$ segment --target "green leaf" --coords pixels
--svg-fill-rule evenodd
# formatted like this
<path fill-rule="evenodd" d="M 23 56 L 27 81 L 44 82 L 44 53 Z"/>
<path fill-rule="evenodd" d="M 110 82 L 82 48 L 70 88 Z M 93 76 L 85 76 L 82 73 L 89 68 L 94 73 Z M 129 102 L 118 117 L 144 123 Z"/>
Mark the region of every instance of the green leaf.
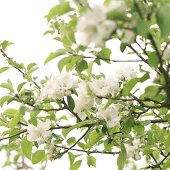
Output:
<path fill-rule="evenodd" d="M 125 44 L 127 43 L 122 42 L 120 46 L 120 51 L 123 53 L 125 50 L 127 45 Z"/>
<path fill-rule="evenodd" d="M 67 63 L 71 62 L 71 61 L 73 57 L 74 56 L 69 56 L 67 57 L 66 57 L 62 59 L 58 62 L 58 68 L 60 72 L 61 72 L 64 67 Z"/>
<path fill-rule="evenodd" d="M 72 165 L 70 166 L 70 170 L 78 170 L 80 168 L 82 161 L 83 160 L 79 160 L 77 161 Z"/>
<path fill-rule="evenodd" d="M 123 125 L 122 131 L 123 133 L 128 134 L 130 133 L 134 124 L 134 119 L 130 117 L 131 118 L 126 118 L 128 119 L 124 120 L 124 122 L 122 122 L 122 127 Z"/>
<path fill-rule="evenodd" d="M 99 58 L 100 58 L 107 62 L 108 63 L 110 63 L 110 59 L 111 51 L 109 48 L 103 48 L 98 54 Z"/>
<path fill-rule="evenodd" d="M 96 159 L 92 156 L 88 155 L 90 156 L 87 156 L 87 164 L 90 168 L 90 166 L 96 167 Z"/>
<path fill-rule="evenodd" d="M 95 131 L 89 135 L 89 139 L 86 145 L 85 144 L 85 149 L 91 149 L 99 140 L 100 142 L 100 140 L 103 136 L 105 134 L 101 133 L 98 133 Z"/>
<path fill-rule="evenodd" d="M 13 44 L 12 42 L 5 40 L 0 44 L 0 49 L 1 47 L 4 51 L 6 48 L 7 47 Z"/>
<path fill-rule="evenodd" d="M 6 101 L 7 103 L 11 98 L 11 96 L 3 96 L 0 100 L 0 106 L 2 107 Z"/>
<path fill-rule="evenodd" d="M 8 67 L 4 67 L 0 68 L 0 74 L 4 72 L 10 68 Z"/>
<path fill-rule="evenodd" d="M 142 135 L 143 134 L 145 129 L 144 126 L 143 126 L 140 124 L 135 124 L 134 127 L 133 127 L 137 134 L 138 135 Z"/>
<path fill-rule="evenodd" d="M 76 63 L 76 69 L 78 73 L 80 73 L 84 70 L 88 69 L 88 65 L 87 61 L 86 61 L 82 59 L 80 60 Z"/>
<path fill-rule="evenodd" d="M 128 96 L 129 95 L 131 91 L 134 87 L 139 81 L 139 78 L 135 78 L 133 79 L 132 79 L 128 82 L 127 83 L 124 87 L 122 92 L 123 96 Z"/>
<path fill-rule="evenodd" d="M 8 79 L 7 83 L 3 83 L 0 85 L 2 88 L 6 88 L 6 89 L 10 90 L 10 92 L 14 93 L 13 85 L 12 84 L 10 80 Z"/>
<path fill-rule="evenodd" d="M 27 82 L 23 82 L 21 83 L 17 86 L 17 90 L 19 93 L 22 88 L 26 83 Z"/>
<path fill-rule="evenodd" d="M 75 103 L 72 97 L 71 96 L 67 96 L 68 107 L 70 111 L 73 111 L 75 106 Z"/>
<path fill-rule="evenodd" d="M 123 168 L 124 168 L 127 155 L 126 150 L 124 145 L 122 143 L 121 147 L 121 151 L 119 155 L 117 160 L 118 170 L 123 170 Z"/>
<path fill-rule="evenodd" d="M 149 28 L 150 26 L 148 22 L 143 20 L 139 20 L 138 24 L 137 22 L 137 26 L 136 30 L 137 28 L 137 33 L 142 36 L 145 37 L 147 37 L 149 32 Z"/>
<path fill-rule="evenodd" d="M 170 7 L 167 3 L 167 5 L 161 6 L 161 7 L 157 9 L 156 14 L 156 16 L 157 22 L 161 31 L 162 36 L 168 36 L 170 32 L 170 16 L 169 18 L 170 14 Z"/>
<path fill-rule="evenodd" d="M 36 152 L 32 154 L 32 163 L 35 164 L 43 160 L 45 156 L 45 151 L 43 150 L 40 150 L 36 151 Z"/>
<path fill-rule="evenodd" d="M 166 139 L 165 146 L 165 150 L 168 154 L 170 151 L 170 132 L 168 132 L 168 138 Z"/>
<path fill-rule="evenodd" d="M 76 138 L 74 137 L 70 137 L 67 141 L 68 144 L 70 145 L 75 143 L 76 142 Z"/>
<path fill-rule="evenodd" d="M 52 9 L 51 7 L 51 9 L 46 17 L 48 21 L 49 21 L 55 17 L 58 16 L 60 16 L 68 12 L 73 10 L 70 6 L 69 2 L 64 2 L 60 4 L 55 5 Z"/>
<path fill-rule="evenodd" d="M 32 148 L 32 142 L 28 141 L 26 135 L 22 140 L 21 144 L 21 148 L 24 156 L 25 156 L 29 159 L 31 160 Z"/>
<path fill-rule="evenodd" d="M 10 128 L 14 128 L 18 123 L 21 119 L 22 117 L 22 116 L 17 110 L 17 114 L 16 112 L 14 116 L 12 119 L 11 121 L 10 119 L 10 123 L 9 121 L 8 125 Z"/>
<path fill-rule="evenodd" d="M 50 54 L 46 59 L 44 63 L 45 64 L 46 64 L 57 57 L 65 54 L 66 50 L 64 49 L 60 49 L 55 52 L 51 53 Z"/>
<path fill-rule="evenodd" d="M 148 63 L 151 67 L 156 68 L 157 68 L 159 64 L 159 60 L 157 54 L 154 52 L 148 52 Z"/>
<path fill-rule="evenodd" d="M 65 129 L 62 130 L 62 133 L 65 138 L 71 130 L 72 131 L 74 129 L 79 128 L 85 125 L 88 125 L 94 123 L 90 120 L 85 120 L 87 121 L 83 121 L 76 124 L 69 128 Z"/>

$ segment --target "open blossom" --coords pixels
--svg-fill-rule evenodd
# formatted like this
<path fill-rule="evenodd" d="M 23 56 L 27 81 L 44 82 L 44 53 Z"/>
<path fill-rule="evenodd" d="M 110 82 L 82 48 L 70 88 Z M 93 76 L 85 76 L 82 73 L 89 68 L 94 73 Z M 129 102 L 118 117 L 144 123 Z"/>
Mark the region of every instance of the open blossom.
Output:
<path fill-rule="evenodd" d="M 89 86 L 93 93 L 97 96 L 106 97 L 110 95 L 113 96 L 116 94 L 119 88 L 119 86 L 118 82 L 111 77 L 110 77 L 106 79 L 102 78 L 98 79 L 93 79 L 89 84 Z"/>
<path fill-rule="evenodd" d="M 88 46 L 89 44 L 94 43 L 97 47 L 103 46 L 104 40 L 108 38 L 110 38 L 109 37 L 114 29 L 116 29 L 116 23 L 113 21 L 107 19 L 107 14 L 102 6 L 97 6 L 97 5 L 93 8 L 88 9 L 80 18 L 79 18 L 77 26 L 77 30 L 76 37 L 77 43 Z"/>
<path fill-rule="evenodd" d="M 77 93 L 78 91 L 78 97 L 75 98 L 75 105 L 74 112 L 76 112 L 82 121 L 83 120 L 88 116 L 86 114 L 87 110 L 92 108 L 94 103 L 94 98 L 88 94 L 87 84 L 85 83 L 84 83 L 78 88 Z"/>
<path fill-rule="evenodd" d="M 137 160 L 139 160 L 141 158 L 139 154 L 140 144 L 140 139 L 134 139 L 133 143 L 131 144 L 133 145 L 127 145 L 126 149 L 127 155 L 128 158 L 133 157 Z"/>
<path fill-rule="evenodd" d="M 98 118 L 102 120 L 105 120 L 107 124 L 108 128 L 111 128 L 116 126 L 120 124 L 120 116 L 118 115 L 120 107 L 121 106 L 115 105 L 113 105 L 106 109 L 100 108 L 97 114 Z"/>
<path fill-rule="evenodd" d="M 46 98 L 62 99 L 64 96 L 68 96 L 71 95 L 71 90 L 76 88 L 77 86 L 77 81 L 71 78 L 69 74 L 59 74 L 61 75 L 51 77 L 46 83 L 44 87 L 41 90 L 40 100 L 42 100 Z"/>
<path fill-rule="evenodd" d="M 119 69 L 116 70 L 116 78 L 120 81 L 124 80 L 127 81 L 128 81 L 136 77 L 137 75 L 136 71 L 131 67 L 127 65 L 128 66 L 123 65 L 125 66 L 120 66 Z"/>
<path fill-rule="evenodd" d="M 51 124 L 50 120 L 47 120 L 44 122 L 41 121 L 39 120 L 38 119 L 37 126 L 35 126 L 31 124 L 30 123 L 27 127 L 28 136 L 27 134 L 27 139 L 32 142 L 36 142 L 35 141 L 39 143 L 37 144 L 43 144 L 51 135 L 51 131 L 49 130 L 51 126 Z"/>

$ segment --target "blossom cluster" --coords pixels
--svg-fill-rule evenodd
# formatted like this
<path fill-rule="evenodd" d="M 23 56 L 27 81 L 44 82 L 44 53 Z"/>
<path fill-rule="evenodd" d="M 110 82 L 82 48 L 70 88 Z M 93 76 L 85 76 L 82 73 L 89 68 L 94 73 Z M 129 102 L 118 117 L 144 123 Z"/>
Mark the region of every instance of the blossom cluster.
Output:
<path fill-rule="evenodd" d="M 110 4 L 105 5 L 103 4 L 102 6 L 96 5 L 86 10 L 80 17 L 78 21 L 76 35 L 77 43 L 80 44 L 87 46 L 90 44 L 95 43 L 93 44 L 97 47 L 99 47 L 103 46 L 104 41 L 108 39 L 111 35 L 114 30 L 116 30 L 117 26 L 117 25 L 116 21 L 108 19 L 108 13 L 112 12 L 112 11 L 121 13 L 126 11 L 126 6 L 124 1 L 120 0 L 114 0 L 109 3 Z"/>

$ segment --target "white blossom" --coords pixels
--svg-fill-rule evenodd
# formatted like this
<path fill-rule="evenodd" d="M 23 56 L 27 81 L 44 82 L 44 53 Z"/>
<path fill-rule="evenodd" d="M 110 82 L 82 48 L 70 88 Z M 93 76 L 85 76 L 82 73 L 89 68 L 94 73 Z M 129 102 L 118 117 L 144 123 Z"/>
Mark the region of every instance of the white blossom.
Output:
<path fill-rule="evenodd" d="M 43 144 L 51 135 L 51 131 L 49 130 L 51 126 L 51 124 L 50 120 L 47 119 L 45 122 L 43 122 L 39 120 L 37 122 L 37 126 L 35 126 L 31 124 L 30 123 L 27 127 L 28 136 L 27 134 L 27 139 L 32 142 L 33 142 L 37 141 L 39 145 L 40 144 Z"/>
<path fill-rule="evenodd" d="M 62 99 L 64 96 L 68 96 L 71 95 L 71 90 L 76 88 L 77 86 L 77 81 L 72 78 L 71 78 L 69 74 L 59 74 L 61 75 L 51 77 L 46 83 L 44 87 L 41 90 L 40 100 L 42 100 L 46 98 Z"/>
<path fill-rule="evenodd" d="M 76 112 L 80 118 L 82 120 L 83 120 L 87 117 L 86 113 L 89 109 L 93 107 L 94 102 L 94 98 L 90 95 L 88 93 L 87 85 L 88 84 L 84 83 L 83 84 L 82 83 L 78 89 L 77 88 L 78 97 L 76 97 L 74 101 L 75 101 L 75 105 L 74 112 Z"/>
<path fill-rule="evenodd" d="M 137 160 L 141 159 L 141 156 L 139 154 L 140 144 L 140 140 L 138 137 L 137 139 L 134 139 L 133 143 L 132 141 L 132 145 L 127 145 L 126 149 L 127 155 L 128 158 L 133 157 Z"/>
<path fill-rule="evenodd" d="M 165 60 L 169 61 L 170 59 L 170 46 L 168 46 L 165 50 L 163 56 L 163 60 Z"/>
<path fill-rule="evenodd" d="M 120 81 L 124 80 L 127 81 L 128 81 L 136 77 L 137 75 L 136 71 L 131 67 L 127 65 L 126 66 L 124 65 L 125 66 L 120 66 L 116 71 L 116 78 Z"/>
<path fill-rule="evenodd" d="M 106 109 L 100 108 L 97 114 L 98 118 L 102 120 L 105 120 L 107 124 L 108 128 L 111 128 L 116 126 L 120 124 L 120 116 L 118 115 L 120 107 L 116 105 L 113 105 Z"/>
<path fill-rule="evenodd" d="M 117 92 L 119 88 L 119 86 L 118 82 L 111 77 L 105 79 L 103 78 L 97 79 L 93 79 L 90 83 L 89 81 L 89 86 L 93 93 L 97 96 L 106 97 L 110 95 L 114 96 Z"/>
<path fill-rule="evenodd" d="M 75 34 L 77 43 L 80 44 L 88 46 L 88 45 L 94 43 L 97 47 L 103 46 L 104 40 L 108 38 L 112 32 L 112 31 L 116 29 L 116 23 L 113 21 L 107 19 L 107 14 L 102 6 L 97 6 L 97 5 L 93 8 L 88 9 L 80 18 L 79 18 L 77 26 L 77 33 Z"/>

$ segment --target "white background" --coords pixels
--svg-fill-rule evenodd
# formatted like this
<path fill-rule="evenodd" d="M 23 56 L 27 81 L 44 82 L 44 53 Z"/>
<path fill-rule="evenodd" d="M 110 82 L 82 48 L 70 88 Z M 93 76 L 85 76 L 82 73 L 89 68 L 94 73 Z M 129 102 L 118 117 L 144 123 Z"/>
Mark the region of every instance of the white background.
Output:
<path fill-rule="evenodd" d="M 48 36 L 43 36 L 43 34 L 48 28 L 46 19 L 44 17 L 48 12 L 50 8 L 56 4 L 56 0 L 0 0 L 0 43 L 4 40 L 8 40 L 14 42 L 14 45 L 8 48 L 7 52 L 9 56 L 14 58 L 16 61 L 26 63 L 34 62 L 39 63 L 40 69 L 37 74 L 42 77 L 51 73 L 55 74 L 57 71 L 56 63 L 54 63 L 49 66 L 43 66 L 44 59 L 47 57 L 50 52 L 54 51 L 58 48 L 59 44 L 52 40 L 52 37 Z M 101 156 L 97 156 L 97 166 L 96 170 L 102 170 L 107 168 L 107 170 L 116 170 L 117 168 L 115 158 L 112 156 L 99 155 Z M 67 156 L 64 156 L 61 160 L 57 160 L 53 162 L 48 162 L 46 170 L 69 170 L 69 164 Z M 7 71 L 4 76 L 0 76 L 0 83 L 4 82 L 8 77 L 15 83 L 21 79 L 17 72 L 13 71 L 14 72 Z M 83 165 L 79 170 L 93 169 L 86 166 L 86 159 L 83 160 Z M 0 157 L 0 165 L 2 165 L 5 159 L 5 154 L 1 152 Z M 2 60 L 2 55 L 0 58 L 0 67 L 4 66 L 4 62 Z M 0 96 L 3 96 L 4 92 L 1 88 L 0 91 Z M 10 168 L 3 168 L 6 170 L 13 170 Z M 115 43 L 114 51 L 117 47 Z M 117 55 L 121 55 L 117 51 Z M 34 168 L 37 169 L 37 167 Z"/>

